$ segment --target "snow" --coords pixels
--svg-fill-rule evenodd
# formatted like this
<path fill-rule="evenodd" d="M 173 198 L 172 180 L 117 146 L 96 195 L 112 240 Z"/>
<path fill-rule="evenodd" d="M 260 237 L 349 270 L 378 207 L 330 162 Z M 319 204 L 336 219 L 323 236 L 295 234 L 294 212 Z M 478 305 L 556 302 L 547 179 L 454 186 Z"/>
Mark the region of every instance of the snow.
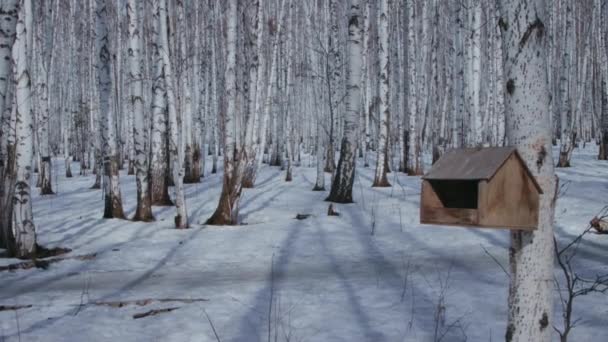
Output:
<path fill-rule="evenodd" d="M 507 268 L 509 233 L 505 230 L 473 229 L 420 225 L 419 220 L 420 179 L 395 172 L 388 175 L 393 188 L 371 188 L 373 168 L 357 168 L 354 205 L 335 205 L 340 217 L 327 217 L 327 192 L 311 192 L 316 176 L 311 158 L 305 155 L 302 166 L 294 169 L 294 182 L 286 183 L 280 169 L 263 166 L 256 189 L 246 189 L 241 204 L 242 227 L 212 227 L 202 225 L 215 209 L 221 188 L 221 174 L 206 176 L 200 184 L 186 185 L 186 197 L 192 230 L 172 230 L 175 207 L 154 207 L 157 222 L 147 223 L 102 219 L 103 203 L 101 191 L 89 189 L 95 176 L 78 176 L 78 164 L 73 165 L 74 178 L 64 179 L 62 159 L 53 161 L 56 196 L 35 196 L 34 207 L 39 243 L 47 247 L 67 247 L 74 250 L 66 256 L 97 254 L 93 260 L 65 260 L 44 268 L 0 273 L 0 305 L 33 305 L 19 310 L 0 311 L 0 341 L 216 341 L 211 322 L 221 341 L 275 341 L 313 341 L 434 341 L 438 307 L 446 316 L 437 333 L 445 341 L 478 341 L 503 340 L 506 322 L 508 277 L 488 253 Z M 556 229 L 561 245 L 573 239 L 602 208 L 608 185 L 607 162 L 595 160 L 596 146 L 575 152 L 572 169 L 558 169 L 561 184 L 566 184 L 556 210 Z M 575 316 L 583 319 L 571 334 L 571 341 L 597 341 L 607 335 L 608 297 L 594 294 L 576 299 Z M 582 243 L 577 258 L 577 269 L 586 276 L 608 272 L 606 257 L 608 236 L 588 235 Z M 125 212 L 131 217 L 135 209 L 135 177 L 120 173 Z M 146 306 L 130 305 L 118 308 L 92 303 L 141 300 L 158 299 Z M 180 307 L 176 310 L 139 319 L 131 316 L 151 310 Z M 561 326 L 558 293 L 553 324 Z M 157 301 L 163 299 L 206 299 L 198 302 Z M 297 214 L 313 214 L 307 220 L 295 220 Z M 0 265 L 15 263 L 17 259 L 0 259 Z"/>

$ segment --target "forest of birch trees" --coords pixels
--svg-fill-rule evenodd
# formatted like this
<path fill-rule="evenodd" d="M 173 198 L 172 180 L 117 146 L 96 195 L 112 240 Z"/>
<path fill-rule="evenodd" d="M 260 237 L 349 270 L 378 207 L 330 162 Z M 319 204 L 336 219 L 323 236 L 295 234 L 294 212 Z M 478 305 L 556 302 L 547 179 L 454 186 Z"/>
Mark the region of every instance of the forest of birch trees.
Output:
<path fill-rule="evenodd" d="M 56 177 L 80 177 L 70 169 L 76 161 L 81 175 L 95 174 L 91 188 L 99 190 L 104 202 L 99 217 L 154 222 L 152 206 L 174 206 L 174 228 L 189 228 L 191 219 L 202 220 L 209 225 L 239 225 L 239 199 L 248 188 L 256 188 L 258 171 L 263 163 L 280 169 L 282 181 L 290 182 L 301 167 L 316 168 L 316 183 L 310 191 L 327 191 L 327 202 L 352 203 L 356 167 L 375 169 L 373 187 L 391 187 L 391 171 L 418 176 L 450 148 L 517 145 L 547 194 L 555 192 L 554 167 L 571 167 L 574 148 L 591 144 L 600 145 L 598 159 L 608 160 L 608 3 L 603 0 L 536 0 L 532 1 L 470 0 L 67 0 L 1 0 L 0 7 L 0 245 L 13 255 L 26 258 L 37 254 L 36 227 L 45 223 L 33 215 L 31 196 L 35 190 L 46 196 L 56 193 Z M 513 264 L 530 259 L 543 259 L 542 248 L 524 249 L 525 241 L 552 249 L 553 198 L 545 195 L 541 201 L 541 227 L 537 233 L 512 233 Z M 206 199 L 217 204 L 214 214 L 203 218 L 190 216 L 184 192 L 185 184 L 200 183 L 210 173 L 223 175 L 221 196 Z M 522 306 L 509 314 L 512 341 L 545 340 L 541 335 L 527 335 L 520 316 L 539 309 L 517 296 L 517 288 L 533 286 L 526 277 L 511 277 L 512 304 Z M 137 210 L 132 218 L 124 215 L 120 170 L 137 178 Z M 65 163 L 65 174 L 57 175 L 52 163 Z M 545 155 L 553 146 L 560 151 L 557 160 Z M 552 272 L 542 265 L 532 265 L 534 272 Z"/>

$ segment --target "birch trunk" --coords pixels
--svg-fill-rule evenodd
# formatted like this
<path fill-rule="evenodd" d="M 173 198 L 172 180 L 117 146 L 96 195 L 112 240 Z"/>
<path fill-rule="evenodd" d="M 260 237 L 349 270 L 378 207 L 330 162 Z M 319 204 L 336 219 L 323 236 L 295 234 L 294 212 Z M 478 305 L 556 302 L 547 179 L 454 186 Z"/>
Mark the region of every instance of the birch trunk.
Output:
<path fill-rule="evenodd" d="M 132 110 L 133 114 L 132 130 L 133 138 L 134 166 L 136 175 L 137 193 L 137 207 L 133 220 L 138 221 L 153 221 L 154 219 L 151 208 L 151 201 L 148 180 L 148 160 L 146 152 L 146 142 L 144 108 L 143 85 L 143 72 L 144 66 L 141 52 L 142 40 L 141 34 L 142 30 L 140 11 L 136 0 L 128 0 L 127 5 L 128 28 L 129 44 L 128 56 L 129 64 L 129 80 Z"/>
<path fill-rule="evenodd" d="M 200 183 L 200 163 L 195 162 L 195 154 L 200 152 L 195 150 L 195 146 L 192 135 L 193 113 L 193 109 L 191 87 L 191 71 L 190 64 L 186 42 L 186 27 L 188 24 L 185 18 L 184 0 L 175 1 L 177 5 L 179 32 L 179 43 L 180 53 L 182 60 L 179 67 L 182 71 L 179 76 L 180 89 L 181 93 L 181 138 L 184 151 L 183 155 L 184 171 L 183 183 Z"/>
<path fill-rule="evenodd" d="M 162 57 L 160 53 L 160 35 L 159 0 L 154 0 L 152 31 L 152 36 L 151 40 L 152 48 L 152 54 L 154 62 L 154 75 L 152 89 L 152 128 L 150 148 L 150 181 L 151 203 L 154 205 L 173 205 L 169 195 L 169 158 L 167 140 L 168 142 L 167 129 L 168 131 L 166 92 Z"/>
<path fill-rule="evenodd" d="M 389 122 L 389 49 L 389 35 L 388 0 L 380 0 L 380 6 L 378 12 L 378 32 L 379 78 L 380 87 L 379 106 L 379 124 L 378 139 L 377 158 L 375 176 L 372 187 L 387 187 L 391 186 L 388 180 L 386 162 L 388 146 Z"/>
<path fill-rule="evenodd" d="M 573 23 L 574 17 L 572 5 L 574 1 L 566 1 L 566 9 L 565 13 L 566 21 L 564 39 L 565 39 L 562 60 L 562 72 L 560 82 L 560 93 L 562 101 L 562 105 L 560 119 L 561 124 L 560 137 L 560 152 L 557 167 L 569 167 L 571 154 L 574 148 L 574 133 L 573 129 L 574 115 L 572 101 L 572 88 L 571 79 L 573 64 L 573 58 L 575 39 L 575 28 Z"/>
<path fill-rule="evenodd" d="M 106 5 L 106 0 L 96 0 L 96 42 L 97 64 L 97 73 L 99 89 L 99 104 L 100 114 L 102 118 L 100 121 L 102 133 L 103 172 L 104 180 L 103 188 L 105 201 L 104 218 L 125 218 L 122 206 L 122 202 L 119 181 L 118 159 L 116 126 L 110 104 L 112 81 L 110 71 L 110 64 L 111 58 L 109 41 L 108 18 L 108 11 Z"/>
<path fill-rule="evenodd" d="M 160 52 L 162 59 L 167 99 L 169 123 L 169 152 L 172 162 L 172 166 L 174 185 L 176 213 L 175 220 L 175 227 L 179 229 L 188 228 L 188 220 L 184 192 L 184 147 L 180 140 L 179 128 L 177 117 L 176 100 L 172 66 L 170 58 L 169 39 L 167 25 L 167 0 L 160 0 L 159 8 Z"/>
<path fill-rule="evenodd" d="M 51 157 L 49 145 L 49 111 L 48 66 L 47 61 L 51 59 L 51 55 L 46 53 L 47 47 L 45 20 L 47 18 L 44 5 L 40 3 L 38 15 L 38 24 L 36 28 L 36 51 L 34 51 L 38 72 L 35 79 L 38 98 L 38 108 L 39 112 L 37 126 L 38 148 L 40 156 L 39 178 L 40 192 L 43 195 L 54 194 L 51 182 L 52 172 Z"/>
<path fill-rule="evenodd" d="M 21 0 L 19 6 L 19 17 L 16 28 L 16 39 L 12 49 L 13 71 L 15 79 L 16 125 L 15 164 L 16 180 L 12 200 L 14 206 L 12 225 L 15 242 L 14 252 L 17 257 L 22 258 L 35 257 L 37 248 L 36 239 L 36 232 L 33 217 L 31 190 L 33 147 L 33 123 L 32 98 L 30 73 L 27 56 L 31 41 L 28 36 L 33 28 L 32 21 L 33 16 L 31 0 Z"/>
<path fill-rule="evenodd" d="M 12 216 L 12 201 L 9 197 L 12 192 L 12 187 L 13 161 L 11 157 L 11 152 L 12 148 L 9 143 L 9 134 L 12 130 L 10 124 L 10 112 L 7 108 L 12 100 L 9 94 L 12 71 L 11 49 L 13 45 L 15 37 L 15 32 L 18 14 L 18 0 L 8 0 L 0 2 L 0 248 L 6 247 L 14 245 L 14 237 L 11 226 Z"/>
<path fill-rule="evenodd" d="M 214 225 L 233 225 L 238 223 L 238 208 L 241 191 L 242 181 L 242 177 L 239 176 L 238 167 L 235 167 L 235 161 L 242 157 L 241 152 L 236 143 L 235 121 L 236 119 L 236 99 L 237 95 L 236 82 L 236 59 L 237 37 L 237 0 L 227 0 L 227 8 L 225 17 L 227 21 L 226 44 L 225 87 L 225 92 L 226 110 L 222 112 L 222 119 L 224 158 L 224 170 L 222 190 L 217 208 L 211 217 L 207 220 L 207 224 Z"/>
<path fill-rule="evenodd" d="M 357 143 L 359 124 L 361 113 L 360 85 L 362 64 L 361 29 L 361 9 L 359 0 L 351 0 L 348 23 L 348 35 L 347 48 L 349 56 L 348 61 L 348 77 L 346 107 L 346 113 L 344 117 L 344 128 L 339 162 L 329 195 L 326 200 L 338 203 L 353 203 L 353 197 L 352 191 L 355 177 Z M 388 108 L 382 106 L 381 101 L 381 110 L 388 110 Z"/>
<path fill-rule="evenodd" d="M 506 342 L 526 342 L 530 341 L 547 342 L 551 341 L 553 312 L 553 269 L 554 259 L 553 228 L 556 182 L 551 149 L 551 131 L 549 105 L 549 90 L 546 69 L 546 59 L 547 39 L 545 29 L 546 9 L 544 0 L 526 1 L 522 0 L 514 1 L 500 0 L 501 16 L 499 22 L 503 36 L 503 51 L 504 55 L 506 124 L 508 144 L 516 147 L 542 188 L 543 193 L 540 197 L 540 205 L 538 229 L 532 232 L 512 231 L 510 253 L 510 285 L 508 303 L 509 307 Z"/>

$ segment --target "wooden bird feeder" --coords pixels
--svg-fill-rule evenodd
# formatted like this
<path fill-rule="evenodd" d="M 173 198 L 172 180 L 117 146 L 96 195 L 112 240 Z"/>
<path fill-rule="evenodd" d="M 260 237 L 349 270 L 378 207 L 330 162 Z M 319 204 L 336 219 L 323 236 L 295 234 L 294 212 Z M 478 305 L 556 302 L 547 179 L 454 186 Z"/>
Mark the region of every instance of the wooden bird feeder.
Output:
<path fill-rule="evenodd" d="M 539 197 L 542 190 L 516 149 L 512 147 L 494 147 L 490 148 L 470 148 L 450 150 L 443 155 L 423 178 L 422 185 L 420 216 L 421 223 L 447 225 L 476 227 L 505 228 L 517 230 L 535 230 L 538 225 Z"/>

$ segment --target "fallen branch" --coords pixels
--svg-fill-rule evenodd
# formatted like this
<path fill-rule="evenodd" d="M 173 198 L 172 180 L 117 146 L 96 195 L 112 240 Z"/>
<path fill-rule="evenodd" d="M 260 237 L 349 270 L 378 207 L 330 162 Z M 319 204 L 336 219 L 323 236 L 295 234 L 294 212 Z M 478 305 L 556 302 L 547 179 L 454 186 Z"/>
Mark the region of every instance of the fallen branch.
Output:
<path fill-rule="evenodd" d="M 158 309 L 148 311 L 146 312 L 133 315 L 133 319 L 138 319 L 150 316 L 152 316 L 173 311 L 179 309 L 179 307 L 172 307 L 168 308 Z"/>
<path fill-rule="evenodd" d="M 18 310 L 32 307 L 32 305 L 20 305 L 10 306 L 0 305 L 0 312 L 5 311 Z"/>
<path fill-rule="evenodd" d="M 148 298 L 144 299 L 125 301 L 117 301 L 103 302 L 101 301 L 89 303 L 91 305 L 102 306 L 106 306 L 114 308 L 120 308 L 133 305 L 140 306 L 146 306 L 155 302 L 165 303 L 168 302 L 175 302 L 184 303 L 188 304 L 198 302 L 205 302 L 210 300 L 204 298 L 196 299 L 168 298 L 164 299 L 158 299 Z"/>

